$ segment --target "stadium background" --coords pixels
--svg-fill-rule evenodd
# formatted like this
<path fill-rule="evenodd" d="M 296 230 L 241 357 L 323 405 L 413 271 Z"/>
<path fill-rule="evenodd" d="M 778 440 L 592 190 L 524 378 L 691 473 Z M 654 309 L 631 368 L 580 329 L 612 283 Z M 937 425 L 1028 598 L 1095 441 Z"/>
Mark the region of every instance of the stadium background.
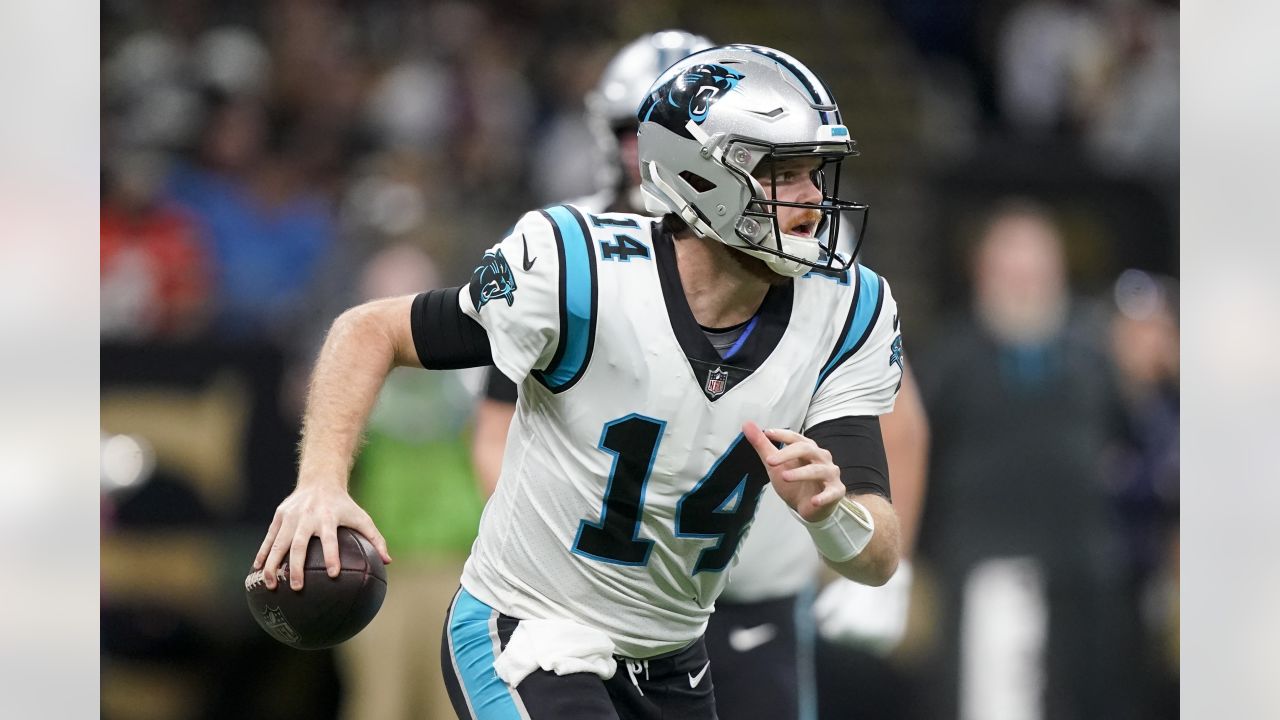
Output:
<path fill-rule="evenodd" d="M 641 33 L 677 26 L 723 41 L 751 41 L 791 52 L 827 79 L 864 154 L 846 169 L 846 195 L 872 204 L 867 261 L 892 281 L 908 327 L 908 352 L 945 335 L 968 292 L 965 253 L 990 207 L 1009 195 L 1033 197 L 1051 206 L 1062 223 L 1073 289 L 1098 317 L 1098 337 L 1113 306 L 1114 283 L 1128 267 L 1177 277 L 1178 45 L 1176 4 L 1138 0 L 1003 2 L 904 0 L 770 3 L 618 2 L 105 2 L 102 7 L 102 425 L 104 430 L 102 528 L 102 696 L 104 717 L 331 717 L 343 691 L 330 653 L 295 654 L 267 640 L 244 611 L 239 581 L 275 505 L 288 492 L 305 369 L 329 321 L 395 268 L 412 265 L 446 285 L 464 282 L 473 259 L 524 210 L 592 190 L 594 145 L 581 119 L 581 99 L 614 49 Z M 895 687 L 926 695 L 933 673 L 927 561 L 908 640 L 891 658 Z M 1176 716 L 1176 641 L 1143 648 L 1154 660 L 1132 679 L 1140 717 Z M 1176 516 L 1176 474 L 1172 493 L 1149 499 L 1163 519 Z M 154 452 L 154 464 L 132 465 L 131 440 L 138 438 Z M 1175 589 L 1159 585 L 1143 602 L 1166 608 Z M 1174 611 L 1143 609 L 1177 628 Z M 1112 493 L 1118 519 L 1131 499 Z"/>

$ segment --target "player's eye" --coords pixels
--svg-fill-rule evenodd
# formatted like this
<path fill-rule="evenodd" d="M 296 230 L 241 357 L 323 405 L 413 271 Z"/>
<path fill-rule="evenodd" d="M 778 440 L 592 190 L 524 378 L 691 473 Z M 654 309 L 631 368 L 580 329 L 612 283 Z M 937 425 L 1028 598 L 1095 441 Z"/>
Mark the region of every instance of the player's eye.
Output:
<path fill-rule="evenodd" d="M 783 170 L 777 174 L 777 180 L 779 183 L 788 184 L 794 182 L 798 179 L 799 175 L 795 170 Z"/>

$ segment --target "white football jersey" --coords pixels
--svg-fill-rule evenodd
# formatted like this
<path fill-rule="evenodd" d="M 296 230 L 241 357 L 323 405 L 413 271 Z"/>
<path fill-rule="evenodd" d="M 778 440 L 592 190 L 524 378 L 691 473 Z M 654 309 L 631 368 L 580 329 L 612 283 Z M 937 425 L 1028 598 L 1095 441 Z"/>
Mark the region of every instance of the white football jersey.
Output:
<path fill-rule="evenodd" d="M 489 501 L 461 583 L 474 597 L 516 618 L 565 618 L 606 631 L 624 657 L 646 658 L 682 648 L 702 633 L 769 478 L 740 429 L 745 421 L 799 431 L 839 417 L 884 414 L 892 409 L 902 371 L 897 356 L 896 308 L 885 281 L 863 266 L 839 279 L 814 274 L 773 287 L 739 341 L 722 359 L 701 331 L 688 306 L 676 266 L 674 240 L 649 216 L 615 213 L 592 214 L 565 204 L 525 215 L 504 240 L 487 252 L 460 298 L 461 309 L 487 330 L 495 366 L 521 388 L 496 492 Z"/>
<path fill-rule="evenodd" d="M 818 581 L 818 573 L 822 565 L 821 557 L 803 525 L 796 521 L 784 502 L 769 486 L 762 494 L 750 532 L 740 547 L 738 559 L 729 575 L 728 582 L 721 596 L 723 600 L 741 603 L 760 602 L 799 594 L 807 589 L 816 588 Z"/>

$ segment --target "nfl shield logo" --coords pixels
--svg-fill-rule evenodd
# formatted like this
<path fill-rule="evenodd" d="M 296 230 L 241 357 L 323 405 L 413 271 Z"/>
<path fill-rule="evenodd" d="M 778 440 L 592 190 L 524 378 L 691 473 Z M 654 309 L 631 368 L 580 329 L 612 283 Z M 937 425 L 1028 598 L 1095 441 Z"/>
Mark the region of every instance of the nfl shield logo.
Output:
<path fill-rule="evenodd" d="M 289 624 L 282 610 L 278 607 L 268 606 L 264 607 L 266 628 L 271 634 L 286 642 L 295 643 L 300 640 L 300 636 Z"/>
<path fill-rule="evenodd" d="M 728 377 L 728 372 L 719 367 L 709 372 L 705 388 L 707 395 L 713 398 L 717 397 L 724 393 L 726 389 Z"/>

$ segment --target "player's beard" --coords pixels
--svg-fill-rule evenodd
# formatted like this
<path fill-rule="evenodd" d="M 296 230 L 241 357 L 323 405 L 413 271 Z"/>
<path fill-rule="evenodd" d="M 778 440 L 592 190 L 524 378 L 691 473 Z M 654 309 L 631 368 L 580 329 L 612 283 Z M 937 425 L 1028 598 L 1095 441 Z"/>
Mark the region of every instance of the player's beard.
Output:
<path fill-rule="evenodd" d="M 738 251 L 731 251 L 730 254 L 739 265 L 753 277 L 774 286 L 784 285 L 792 278 L 774 271 L 770 268 L 766 262 L 752 255 Z M 822 212 L 815 210 L 804 210 L 788 228 L 806 223 L 815 228 L 822 219 Z"/>

